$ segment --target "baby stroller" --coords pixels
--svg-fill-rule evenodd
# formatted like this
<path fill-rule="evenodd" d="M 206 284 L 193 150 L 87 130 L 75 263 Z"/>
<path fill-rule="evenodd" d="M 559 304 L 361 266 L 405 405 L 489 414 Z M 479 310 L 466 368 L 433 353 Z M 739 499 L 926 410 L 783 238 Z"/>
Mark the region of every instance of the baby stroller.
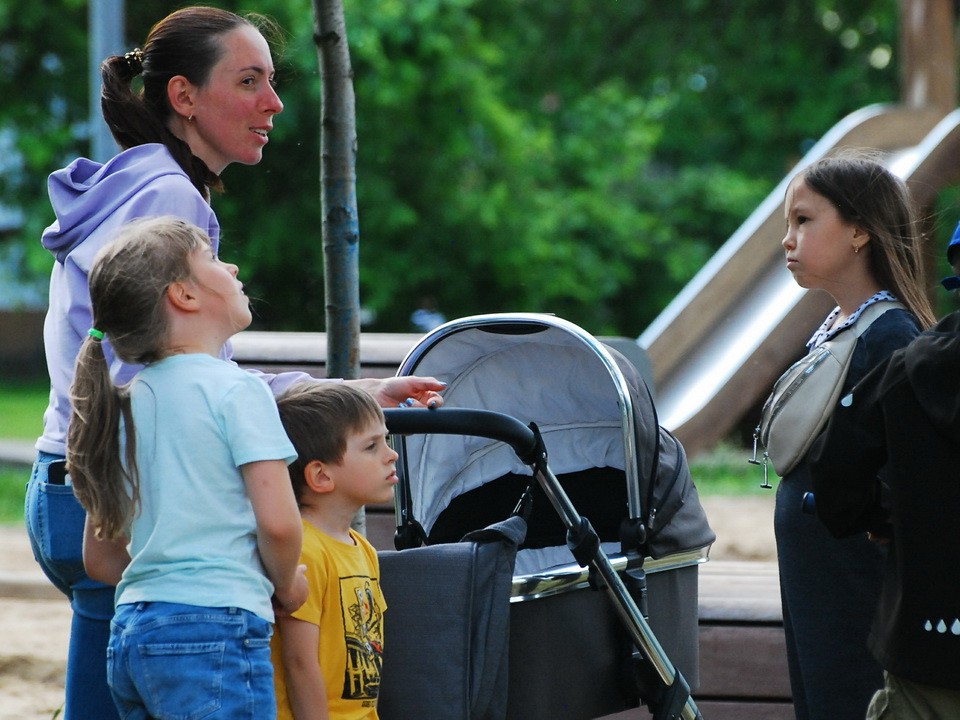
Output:
<path fill-rule="evenodd" d="M 633 364 L 573 324 L 546 314 L 495 314 L 454 320 L 427 334 L 402 362 L 398 375 L 432 375 L 448 383 L 443 409 L 387 411 L 387 423 L 399 452 L 396 551 L 381 553 L 381 579 L 389 608 L 379 713 L 382 718 L 514 718 L 526 720 L 599 717 L 646 703 L 656 718 L 700 718 L 689 692 L 698 682 L 697 572 L 715 538 L 701 506 L 680 444 L 657 423 L 653 400 Z M 445 641 L 440 661 L 429 664 L 432 629 L 450 624 L 448 585 L 462 592 L 453 602 L 469 626 Z M 468 696 L 460 709 L 458 694 L 425 700 L 435 691 L 452 687 Z M 450 647 L 469 646 L 460 662 L 451 660 Z"/>

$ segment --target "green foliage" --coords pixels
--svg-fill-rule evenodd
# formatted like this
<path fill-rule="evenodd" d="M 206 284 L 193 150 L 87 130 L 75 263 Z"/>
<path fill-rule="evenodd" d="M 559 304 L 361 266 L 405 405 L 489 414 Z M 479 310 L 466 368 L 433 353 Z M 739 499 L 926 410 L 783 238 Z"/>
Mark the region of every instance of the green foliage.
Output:
<path fill-rule="evenodd" d="M 897 64 L 883 59 L 896 48 L 897 7 L 878 0 L 804 0 L 786 5 L 753 0 L 698 0 L 609 2 L 521 0 L 344 0 L 357 108 L 361 302 L 377 314 L 369 330 L 409 330 L 409 315 L 423 296 L 433 296 L 447 317 L 506 310 L 556 312 L 595 333 L 637 335 L 743 220 L 815 139 L 851 110 L 876 101 L 897 101 Z M 324 313 L 319 177 L 319 69 L 308 0 L 236 0 L 212 4 L 272 16 L 289 34 L 277 68 L 284 107 L 260 165 L 226 170 L 227 193 L 213 200 L 223 228 L 223 256 L 239 263 L 248 291 L 257 299 L 257 328 L 322 330 Z M 24 208 L 27 221 L 20 238 L 32 248 L 32 264 L 46 271 L 51 261 L 37 247 L 36 236 L 52 218 L 43 189 L 43 176 L 84 149 L 86 101 L 79 67 L 85 67 L 84 2 L 61 0 L 43 4 L 9 0 L 0 11 L 0 77 L 6 102 L 0 112 L 0 132 L 12 128 L 23 167 L 0 175 L 0 203 Z M 127 33 L 132 47 L 175 4 L 158 0 L 127 2 Z"/>
<path fill-rule="evenodd" d="M 691 474 L 700 495 L 754 495 L 774 492 L 768 488 L 761 488 L 762 471 L 758 466 L 747 463 L 747 450 L 722 443 L 709 453 L 699 455 L 690 461 Z M 770 476 L 771 484 L 778 482 L 775 476 Z"/>
<path fill-rule="evenodd" d="M 30 469 L 22 466 L 16 466 L 0 465 L 0 524 L 7 524 L 23 521 L 24 513 L 24 507 L 25 487 L 30 475 Z"/>
<path fill-rule="evenodd" d="M 86 3 L 79 0 L 63 0 L 57 3 L 54 22 L 51 5 L 19 0 L 11 0 L 0 7 L 0 93 L 5 99 L 0 116 L 0 206 L 20 211 L 25 221 L 18 238 L 31 240 L 24 273 L 39 277 L 47 274 L 53 259 L 38 247 L 35 239 L 52 217 L 46 196 L 44 180 L 49 171 L 82 150 L 81 138 L 86 117 L 85 49 Z"/>
<path fill-rule="evenodd" d="M 11 378 L 1 378 L 0 383 L 0 439 L 34 440 L 41 434 L 43 413 L 47 406 L 49 391 L 48 381 L 21 381 Z"/>

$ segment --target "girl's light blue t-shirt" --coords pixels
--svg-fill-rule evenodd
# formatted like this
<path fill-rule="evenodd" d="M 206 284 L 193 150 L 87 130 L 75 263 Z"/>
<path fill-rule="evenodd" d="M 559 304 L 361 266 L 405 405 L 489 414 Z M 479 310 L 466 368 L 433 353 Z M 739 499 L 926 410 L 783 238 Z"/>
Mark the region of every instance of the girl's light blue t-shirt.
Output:
<path fill-rule="evenodd" d="M 247 463 L 266 460 L 294 461 L 296 453 L 281 424 L 275 401 L 267 385 L 258 377 L 220 359 L 201 354 L 174 355 L 143 368 L 131 383 L 131 405 L 136 434 L 136 450 L 140 481 L 140 508 L 131 525 L 129 551 L 132 559 L 117 588 L 116 604 L 159 601 L 210 607 L 240 607 L 273 622 L 272 584 L 267 578 L 257 550 L 255 518 L 239 467 Z"/>

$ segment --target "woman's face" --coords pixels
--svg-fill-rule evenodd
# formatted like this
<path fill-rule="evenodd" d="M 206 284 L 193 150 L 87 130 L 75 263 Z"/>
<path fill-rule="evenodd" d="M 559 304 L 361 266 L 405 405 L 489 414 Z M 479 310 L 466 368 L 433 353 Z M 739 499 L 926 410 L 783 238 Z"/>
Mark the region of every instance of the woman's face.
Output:
<path fill-rule="evenodd" d="M 202 159 L 214 173 L 219 174 L 231 163 L 256 164 L 261 160 L 263 148 L 267 143 L 273 116 L 282 111 L 283 105 L 273 87 L 274 68 L 269 47 L 262 35 L 253 26 L 243 25 L 222 36 L 223 55 L 213 67 L 206 85 L 195 89 L 193 119 L 186 123 L 185 139 L 196 156 Z"/>
<path fill-rule="evenodd" d="M 844 277 L 851 271 L 854 246 L 863 243 L 862 234 L 857 227 L 842 220 L 835 206 L 823 196 L 813 191 L 800 175 L 792 181 L 786 193 L 785 202 L 786 234 L 782 241 L 786 256 L 786 264 L 798 285 L 805 288 L 830 290 L 833 285 L 844 282 Z"/>

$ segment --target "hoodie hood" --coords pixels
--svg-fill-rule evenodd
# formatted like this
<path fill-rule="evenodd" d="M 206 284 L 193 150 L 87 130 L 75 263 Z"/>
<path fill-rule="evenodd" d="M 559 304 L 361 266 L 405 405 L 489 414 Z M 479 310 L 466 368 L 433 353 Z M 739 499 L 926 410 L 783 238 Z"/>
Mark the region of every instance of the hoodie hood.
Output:
<path fill-rule="evenodd" d="M 41 243 L 62 263 L 68 254 L 119 208 L 127 204 L 149 184 L 164 176 L 177 175 L 186 178 L 185 174 L 162 144 L 144 144 L 123 152 L 104 164 L 80 157 L 66 167 L 51 174 L 48 180 L 48 194 L 57 218 L 43 233 Z"/>
<path fill-rule="evenodd" d="M 960 443 L 960 311 L 947 316 L 932 329 L 923 333 L 904 350 L 904 361 L 907 379 L 924 411 L 939 431 Z"/>

